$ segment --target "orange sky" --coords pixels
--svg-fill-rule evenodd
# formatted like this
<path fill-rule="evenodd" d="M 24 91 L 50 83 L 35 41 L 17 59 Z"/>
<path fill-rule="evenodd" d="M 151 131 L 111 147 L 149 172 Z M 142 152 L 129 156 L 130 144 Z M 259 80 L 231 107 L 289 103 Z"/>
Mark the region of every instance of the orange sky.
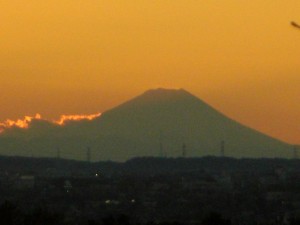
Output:
<path fill-rule="evenodd" d="M 300 0 L 253 0 L 249 1 L 235 0 L 125 0 L 42 0 L 0 0 L 0 81 L 1 85 L 0 106 L 0 120 L 21 118 L 25 115 L 42 114 L 43 118 L 56 119 L 62 114 L 86 114 L 104 111 L 148 89 L 157 87 L 176 88 L 181 87 L 189 91 L 232 118 L 277 138 L 293 143 L 300 143 L 300 29 L 293 28 L 289 23 L 293 20 L 300 22 Z"/>

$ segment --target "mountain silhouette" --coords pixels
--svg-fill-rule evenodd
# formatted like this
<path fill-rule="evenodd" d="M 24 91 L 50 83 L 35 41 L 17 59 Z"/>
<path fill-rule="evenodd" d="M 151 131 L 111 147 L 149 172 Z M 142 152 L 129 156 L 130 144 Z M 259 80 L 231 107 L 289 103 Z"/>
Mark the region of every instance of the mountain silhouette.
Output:
<path fill-rule="evenodd" d="M 114 108 L 103 113 L 100 117 L 90 121 L 73 122 L 62 127 L 48 124 L 44 121 L 41 126 L 37 120 L 26 130 L 8 132 L 0 137 L 0 151 L 4 154 L 27 155 L 31 153 L 37 156 L 54 156 L 58 147 L 63 157 L 78 159 L 86 159 L 86 149 L 90 147 L 93 160 L 126 160 L 133 157 L 151 156 L 168 157 L 179 157 L 183 156 L 194 157 L 209 155 L 237 157 L 281 157 L 288 158 L 292 156 L 292 147 L 288 144 L 273 138 L 240 124 L 222 114 L 198 98 L 183 89 L 173 90 L 159 88 L 148 91 Z"/>

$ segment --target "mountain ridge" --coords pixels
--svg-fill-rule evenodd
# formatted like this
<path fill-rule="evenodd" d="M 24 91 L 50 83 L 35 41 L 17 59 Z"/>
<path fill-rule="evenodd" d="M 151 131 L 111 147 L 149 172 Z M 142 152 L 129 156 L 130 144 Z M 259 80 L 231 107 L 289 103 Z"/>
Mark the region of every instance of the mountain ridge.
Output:
<path fill-rule="evenodd" d="M 207 155 L 220 155 L 221 142 L 225 142 L 225 155 L 236 157 L 291 157 L 290 145 L 239 123 L 218 111 L 197 97 L 182 89 L 151 89 L 105 112 L 99 117 L 91 121 L 82 121 L 78 123 L 67 124 L 61 127 L 57 126 L 46 128 L 41 133 L 36 124 L 22 133 L 27 142 L 21 147 L 17 147 L 22 140 L 16 137 L 15 142 L 19 144 L 10 148 L 13 150 L 22 149 L 23 153 L 28 153 L 26 148 L 30 149 L 38 154 L 42 151 L 54 154 L 53 149 L 60 147 L 70 157 L 80 154 L 84 158 L 86 147 L 90 146 L 93 150 L 94 158 L 109 160 L 126 160 L 133 157 L 150 156 L 165 156 L 176 157 L 183 156 L 182 145 L 186 146 L 186 154 L 191 157 L 195 157 Z M 0 151 L 3 152 L 1 145 L 4 139 L 0 137 Z M 31 139 L 30 134 L 35 134 Z"/>

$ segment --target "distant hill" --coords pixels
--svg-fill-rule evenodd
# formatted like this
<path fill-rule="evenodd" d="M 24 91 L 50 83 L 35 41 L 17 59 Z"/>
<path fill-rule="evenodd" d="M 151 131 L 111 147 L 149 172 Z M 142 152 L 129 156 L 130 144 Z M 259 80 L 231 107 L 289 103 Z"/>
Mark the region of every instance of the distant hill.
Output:
<path fill-rule="evenodd" d="M 211 156 L 196 158 L 165 158 L 153 157 L 133 158 L 124 162 L 120 162 L 104 161 L 89 163 L 82 161 L 64 159 L 46 158 L 14 157 L 6 156 L 0 156 L 0 166 L 1 176 L 12 176 L 16 174 L 23 175 L 35 175 L 39 177 L 73 177 L 95 177 L 96 172 L 102 177 L 134 175 L 147 176 L 167 174 L 187 175 L 201 176 L 205 173 L 212 174 L 218 171 L 245 173 L 253 171 L 253 175 L 258 173 L 263 174 L 271 174 L 275 169 L 282 168 L 288 169 L 288 171 L 300 172 L 300 160 L 276 159 L 250 159 L 248 158 L 240 159 L 225 157 L 211 157 Z"/>
<path fill-rule="evenodd" d="M 54 157 L 58 153 L 63 157 L 77 159 L 86 159 L 88 146 L 91 150 L 91 156 L 93 160 L 114 160 L 123 161 L 135 157 L 151 156 L 172 157 L 186 156 L 193 157 L 212 155 L 217 156 L 221 155 L 222 141 L 225 156 L 238 157 L 267 157 L 271 158 L 276 157 L 289 158 L 293 156 L 292 146 L 242 125 L 220 113 L 204 102 L 183 89 L 176 90 L 157 89 L 147 91 L 131 100 L 103 113 L 100 117 L 90 121 L 72 122 L 62 127 L 50 124 L 45 121 L 34 121 L 27 130 L 14 129 L 6 132 L 0 136 L 0 153 L 14 155 L 29 155 Z"/>

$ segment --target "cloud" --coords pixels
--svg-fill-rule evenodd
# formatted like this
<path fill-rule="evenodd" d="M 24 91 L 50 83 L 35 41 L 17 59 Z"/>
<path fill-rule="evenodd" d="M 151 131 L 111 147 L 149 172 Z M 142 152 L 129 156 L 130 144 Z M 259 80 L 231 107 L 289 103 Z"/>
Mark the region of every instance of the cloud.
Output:
<path fill-rule="evenodd" d="M 4 122 L 0 122 L 0 133 L 6 132 L 4 131 L 11 128 L 14 128 L 27 129 L 34 120 L 42 120 L 42 116 L 38 113 L 34 116 L 26 116 L 22 119 L 13 120 L 9 119 L 5 120 Z M 51 120 L 53 121 L 44 120 L 52 124 L 63 126 L 64 125 L 69 121 L 70 121 L 93 120 L 101 115 L 101 113 L 96 113 L 94 114 L 81 114 L 65 115 L 61 115 L 59 119 L 57 120 Z"/>
<path fill-rule="evenodd" d="M 5 129 L 14 127 L 23 128 L 28 128 L 28 127 L 32 120 L 39 120 L 41 119 L 41 115 L 38 113 L 34 116 L 25 116 L 24 119 L 20 119 L 14 120 L 8 119 L 3 122 L 0 122 L 0 132 L 3 132 Z"/>
<path fill-rule="evenodd" d="M 92 120 L 100 116 L 102 114 L 100 113 L 94 113 L 96 114 L 79 115 L 61 115 L 59 120 L 55 121 L 52 121 L 55 123 L 59 125 L 64 125 L 69 121 L 73 121 L 88 120 Z"/>

